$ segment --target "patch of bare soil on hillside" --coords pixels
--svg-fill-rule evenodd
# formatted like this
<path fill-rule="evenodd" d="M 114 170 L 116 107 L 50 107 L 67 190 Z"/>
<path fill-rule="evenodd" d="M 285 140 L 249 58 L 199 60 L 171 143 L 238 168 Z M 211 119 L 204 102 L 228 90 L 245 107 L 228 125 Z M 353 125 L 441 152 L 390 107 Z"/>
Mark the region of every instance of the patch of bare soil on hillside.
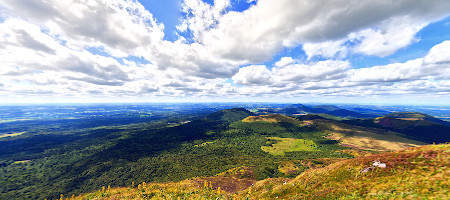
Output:
<path fill-rule="evenodd" d="M 256 183 L 256 179 L 253 171 L 250 167 L 246 167 L 242 167 L 234 168 L 226 171 L 215 176 L 209 177 L 203 177 L 197 178 L 193 180 L 194 184 L 198 187 L 209 187 L 212 189 L 217 189 L 220 187 L 221 190 L 232 193 L 244 190 Z"/>

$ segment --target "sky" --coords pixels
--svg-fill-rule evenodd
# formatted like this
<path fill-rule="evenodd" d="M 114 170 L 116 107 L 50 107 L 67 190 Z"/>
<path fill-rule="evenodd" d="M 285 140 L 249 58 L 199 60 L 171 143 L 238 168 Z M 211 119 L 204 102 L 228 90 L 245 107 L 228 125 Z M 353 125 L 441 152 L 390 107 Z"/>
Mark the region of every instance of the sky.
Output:
<path fill-rule="evenodd" d="M 1 0 L 0 5 L 0 103 L 171 102 L 299 102 L 387 104 L 439 104 L 450 105 L 450 0 L 333 0 L 139 0 Z"/>

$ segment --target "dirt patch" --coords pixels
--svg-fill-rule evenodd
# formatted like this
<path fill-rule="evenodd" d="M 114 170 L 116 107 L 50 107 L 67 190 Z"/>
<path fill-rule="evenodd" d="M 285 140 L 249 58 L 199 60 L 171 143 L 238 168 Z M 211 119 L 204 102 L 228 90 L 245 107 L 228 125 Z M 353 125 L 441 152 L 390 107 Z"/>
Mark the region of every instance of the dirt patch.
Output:
<path fill-rule="evenodd" d="M 252 179 L 244 178 L 246 179 L 239 179 L 231 177 L 225 177 L 217 176 L 215 177 L 204 177 L 193 180 L 196 186 L 199 187 L 204 187 L 206 181 L 208 185 L 210 184 L 212 188 L 213 189 L 217 189 L 220 187 L 223 191 L 227 192 L 232 193 L 244 190 L 256 183 L 256 180 Z"/>
<path fill-rule="evenodd" d="M 242 167 L 233 168 L 221 173 L 220 173 L 215 176 L 209 177 L 201 177 L 193 180 L 194 184 L 198 187 L 205 187 L 205 184 L 212 189 L 217 189 L 220 187 L 223 191 L 231 193 L 244 190 L 253 185 L 256 181 L 255 175 L 251 167 L 241 166 Z"/>

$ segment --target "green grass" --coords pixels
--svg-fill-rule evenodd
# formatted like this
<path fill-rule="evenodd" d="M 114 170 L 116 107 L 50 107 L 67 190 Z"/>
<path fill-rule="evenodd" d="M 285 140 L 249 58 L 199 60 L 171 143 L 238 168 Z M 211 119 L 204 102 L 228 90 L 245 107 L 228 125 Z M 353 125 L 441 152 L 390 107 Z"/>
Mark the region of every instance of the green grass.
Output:
<path fill-rule="evenodd" d="M 317 146 L 316 145 L 313 141 L 309 140 L 299 139 L 289 138 L 271 137 L 267 137 L 268 140 L 274 140 L 278 142 L 271 144 L 271 146 L 262 146 L 261 149 L 266 152 L 272 155 L 279 156 L 284 156 L 285 152 L 306 151 L 312 151 L 316 150 Z"/>

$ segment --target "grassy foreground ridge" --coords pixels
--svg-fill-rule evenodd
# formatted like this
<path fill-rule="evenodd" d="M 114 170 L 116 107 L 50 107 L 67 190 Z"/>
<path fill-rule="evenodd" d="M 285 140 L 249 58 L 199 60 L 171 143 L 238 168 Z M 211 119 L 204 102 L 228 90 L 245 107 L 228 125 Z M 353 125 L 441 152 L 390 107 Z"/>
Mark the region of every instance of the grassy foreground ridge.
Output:
<path fill-rule="evenodd" d="M 255 182 L 245 190 L 233 192 L 227 192 L 223 190 L 227 182 L 214 181 L 213 177 L 194 178 L 178 182 L 164 183 L 141 183 L 136 186 L 117 188 L 106 188 L 102 190 L 73 197 L 68 199 L 191 199 L 446 199 L 450 198 L 450 168 L 450 143 L 409 148 L 393 152 L 358 157 L 337 162 L 324 167 L 312 168 L 291 179 L 285 178 L 271 178 Z M 246 167 L 234 170 L 234 174 L 238 174 L 242 177 L 236 176 L 230 178 L 237 180 L 245 180 L 249 178 L 245 176 Z M 371 166 L 375 160 L 386 164 L 385 168 Z M 367 172 L 360 171 L 369 167 L 373 168 Z M 215 176 L 227 177 L 223 174 L 233 174 L 229 172 Z"/>

